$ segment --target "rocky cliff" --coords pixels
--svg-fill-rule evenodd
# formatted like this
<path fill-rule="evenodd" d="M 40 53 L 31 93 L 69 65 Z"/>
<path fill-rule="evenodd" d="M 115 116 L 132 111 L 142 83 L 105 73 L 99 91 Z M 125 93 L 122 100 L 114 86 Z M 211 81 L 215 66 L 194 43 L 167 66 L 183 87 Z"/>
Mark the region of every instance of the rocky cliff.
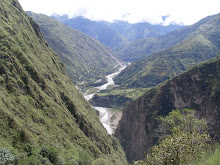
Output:
<path fill-rule="evenodd" d="M 90 101 L 90 102 L 93 106 L 102 107 L 113 108 L 117 108 L 122 109 L 127 103 L 132 101 L 132 99 L 124 96 L 116 95 L 111 95 L 103 96 L 95 95 Z"/>
<path fill-rule="evenodd" d="M 179 109 L 188 108 L 196 110 L 198 116 L 204 118 L 209 124 L 210 128 L 209 132 L 214 139 L 220 140 L 220 121 L 219 123 L 220 116 L 220 55 L 217 58 L 198 65 L 190 70 L 163 83 L 147 91 L 143 96 L 131 103 L 124 109 L 124 113 L 118 127 L 116 134 L 125 150 L 127 157 L 129 161 L 137 160 L 145 158 L 145 152 L 149 152 L 150 148 L 157 143 L 158 137 L 156 133 L 157 127 L 158 125 L 155 119 L 158 116 L 164 116 L 174 109 Z"/>

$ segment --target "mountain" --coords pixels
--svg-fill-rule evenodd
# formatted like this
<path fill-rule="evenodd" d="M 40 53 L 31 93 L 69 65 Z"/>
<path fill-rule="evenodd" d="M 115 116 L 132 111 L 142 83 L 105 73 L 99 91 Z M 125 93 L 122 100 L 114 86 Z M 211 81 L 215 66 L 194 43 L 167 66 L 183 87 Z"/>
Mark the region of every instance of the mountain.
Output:
<path fill-rule="evenodd" d="M 83 82 L 83 81 L 88 82 L 94 82 L 100 79 L 104 79 L 105 75 L 113 72 L 117 64 L 118 64 L 110 49 L 105 46 L 99 42 L 93 39 L 85 34 L 67 26 L 45 15 L 41 14 L 36 14 L 31 12 L 27 12 L 39 25 L 42 32 L 45 38 L 48 43 L 53 49 L 57 53 L 61 60 L 65 65 L 68 73 L 75 84 L 79 84 Z"/>
<path fill-rule="evenodd" d="M 183 28 L 185 26 L 175 25 L 169 25 L 165 26 L 158 24 L 160 25 L 152 25 L 146 22 L 136 23 L 132 24 L 124 21 L 115 21 L 111 23 L 108 23 L 108 25 L 117 31 L 129 41 L 132 42 L 141 39 L 153 37 L 162 36 L 172 31 Z"/>
<path fill-rule="evenodd" d="M 211 16 L 210 16 L 203 19 L 195 24 L 186 27 L 182 29 L 178 29 L 167 34 L 163 36 L 153 37 L 143 39 L 135 41 L 127 45 L 121 47 L 115 50 L 114 51 L 117 57 L 123 61 L 132 62 L 140 60 L 154 53 L 164 50 L 168 48 L 176 45 L 188 40 L 192 39 L 200 34 L 206 33 L 205 34 L 209 33 L 214 37 L 209 31 L 211 27 L 212 32 L 213 31 L 215 27 L 213 27 L 215 24 L 217 30 L 219 26 L 218 17 L 219 19 L 219 14 Z"/>
<path fill-rule="evenodd" d="M 215 59 L 204 62 L 181 74 L 155 87 L 150 89 L 142 96 L 128 105 L 123 109 L 123 115 L 115 134 L 120 140 L 121 144 L 125 150 L 128 161 L 139 160 L 145 158 L 145 152 L 149 153 L 151 147 L 158 142 L 158 136 L 157 132 L 158 126 L 156 119 L 159 116 L 165 116 L 174 109 L 182 109 L 187 108 L 195 110 L 199 118 L 204 118 L 208 122 L 209 128 L 209 132 L 216 140 L 220 141 L 220 123 L 219 125 L 220 112 L 220 55 L 215 58 Z"/>
<path fill-rule="evenodd" d="M 24 11 L 17 0 L 1 0 L 0 3 L 0 133 L 0 142 L 1 162 L 7 159 L 9 163 L 16 158 L 15 164 L 81 164 L 86 165 L 102 163 L 103 164 L 116 164 L 120 165 L 127 164 L 123 151 L 117 139 L 112 136 L 108 135 L 106 131 L 100 122 L 95 110 L 91 106 L 84 98 L 80 92 L 75 88 L 65 70 L 64 65 L 59 59 L 57 55 L 48 45 L 44 39 L 39 27 Z"/>
<path fill-rule="evenodd" d="M 133 24 L 128 22 L 122 21 L 107 22 L 105 21 L 93 21 L 83 17 L 78 17 L 70 19 L 69 19 L 67 15 L 62 16 L 56 15 L 52 15 L 51 17 L 56 19 L 61 22 L 73 28 L 83 32 L 89 35 L 107 46 L 112 49 L 115 49 L 119 47 L 124 46 L 136 40 L 146 38 L 160 36 L 164 35 L 170 32 L 183 27 L 184 26 L 176 25 L 169 25 L 165 26 L 161 25 L 152 25 L 148 23 L 142 22 L 144 23 L 135 23 Z"/>
<path fill-rule="evenodd" d="M 110 48 L 113 49 L 118 47 L 129 43 L 122 35 L 115 30 L 104 23 L 102 22 L 92 21 L 83 17 L 79 17 L 68 19 L 68 17 L 67 16 L 63 16 L 53 15 L 52 17 L 73 28 L 87 34 L 88 35 L 99 41 Z"/>
<path fill-rule="evenodd" d="M 189 30 L 183 29 L 179 31 L 185 32 L 184 33 L 182 38 L 189 38 L 183 42 L 165 50 L 151 55 L 146 58 L 139 61 L 135 62 L 130 65 L 124 70 L 115 78 L 115 82 L 119 85 L 129 88 L 140 87 L 151 87 L 156 85 L 170 78 L 178 75 L 193 66 L 200 62 L 213 58 L 220 53 L 220 14 L 214 16 L 208 17 L 195 24 L 190 27 L 186 27 Z M 170 42 L 169 38 L 167 38 L 167 42 Z"/>

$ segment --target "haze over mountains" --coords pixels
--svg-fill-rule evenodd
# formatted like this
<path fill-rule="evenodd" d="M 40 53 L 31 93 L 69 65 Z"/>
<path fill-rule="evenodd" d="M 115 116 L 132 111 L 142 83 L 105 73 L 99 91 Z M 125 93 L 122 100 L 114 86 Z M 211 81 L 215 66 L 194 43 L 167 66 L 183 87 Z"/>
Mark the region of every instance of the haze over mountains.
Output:
<path fill-rule="evenodd" d="M 105 24 L 105 23 L 93 21 L 90 20 L 82 17 L 78 17 L 70 19 L 69 20 L 67 16 L 58 17 L 60 16 L 52 16 L 52 18 L 54 18 L 69 26 L 82 32 L 90 36 L 104 44 L 110 48 L 113 49 L 118 47 L 129 43 L 127 39 L 125 38 L 119 33 L 110 27 Z"/>
<path fill-rule="evenodd" d="M 115 30 L 117 31 L 123 36 L 130 42 L 132 42 L 141 39 L 153 37 L 160 36 L 162 36 L 172 31 L 183 28 L 184 26 L 173 24 L 167 25 L 165 26 L 161 24 L 155 25 L 145 22 L 136 23 L 132 24 L 124 21 L 115 21 L 111 23 L 107 22 L 105 23 L 107 24 Z"/>
<path fill-rule="evenodd" d="M 149 55 L 160 51 L 176 45 L 184 41 L 186 41 L 193 38 L 200 33 L 208 33 L 208 28 L 212 25 L 208 25 L 210 20 L 216 16 L 209 16 L 190 26 L 186 27 L 182 29 L 176 30 L 167 34 L 163 36 L 141 39 L 143 40 L 138 40 L 122 47 L 115 51 L 118 58 L 119 58 L 124 61 L 132 62 L 140 60 L 148 56 Z M 213 26 L 217 25 L 219 23 L 210 22 Z"/>
<path fill-rule="evenodd" d="M 220 14 L 215 15 L 207 17 L 195 24 L 184 28 L 180 30 L 174 31 L 162 37 L 153 38 L 141 40 L 133 43 L 133 46 L 130 45 L 126 51 L 131 52 L 133 51 L 136 52 L 128 57 L 136 57 L 138 58 L 137 54 L 143 54 L 147 57 L 130 65 L 115 78 L 115 82 L 120 85 L 126 86 L 130 88 L 137 87 L 151 87 L 156 85 L 166 80 L 183 72 L 191 67 L 196 64 L 203 61 L 213 58 L 220 53 L 220 44 L 219 40 L 220 36 Z M 147 50 L 140 53 L 138 50 L 139 46 L 143 50 Z M 157 53 L 152 53 L 160 50 L 161 48 L 166 50 L 161 51 Z M 150 54 L 149 50 L 152 50 L 151 55 Z M 171 47 L 166 49 L 164 47 Z M 142 46 L 146 44 L 146 47 Z M 127 55 L 129 54 L 123 53 Z"/>
<path fill-rule="evenodd" d="M 119 21 L 112 22 L 98 21 L 92 21 L 83 17 L 78 17 L 69 19 L 67 15 L 61 16 L 57 15 L 53 15 L 52 18 L 54 18 L 67 25 L 71 27 L 87 34 L 109 47 L 109 48 L 114 49 L 127 44 L 136 40 L 146 38 L 163 35 L 174 30 L 182 27 L 183 26 L 175 25 L 170 25 L 166 26 L 160 25 L 152 25 L 148 23 L 140 23 L 132 24 L 127 22 Z"/>

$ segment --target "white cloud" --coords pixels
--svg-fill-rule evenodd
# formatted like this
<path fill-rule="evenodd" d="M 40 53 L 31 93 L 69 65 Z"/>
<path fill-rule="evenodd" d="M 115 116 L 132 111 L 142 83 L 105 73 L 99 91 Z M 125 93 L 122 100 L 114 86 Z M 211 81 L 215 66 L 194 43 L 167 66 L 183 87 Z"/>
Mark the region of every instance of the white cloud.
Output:
<path fill-rule="evenodd" d="M 192 24 L 209 15 L 217 14 L 219 12 L 220 0 L 156 0 L 19 0 L 24 9 L 24 10 L 39 13 L 50 15 L 54 13 L 61 14 L 67 14 L 71 17 L 79 16 L 83 16 L 95 20 L 105 20 L 109 21 L 118 20 L 126 20 L 133 23 L 146 21 L 155 24 L 164 23 L 162 24 L 179 23 L 183 23 L 186 25 Z M 168 16 L 165 21 L 162 18 L 162 16 Z"/>

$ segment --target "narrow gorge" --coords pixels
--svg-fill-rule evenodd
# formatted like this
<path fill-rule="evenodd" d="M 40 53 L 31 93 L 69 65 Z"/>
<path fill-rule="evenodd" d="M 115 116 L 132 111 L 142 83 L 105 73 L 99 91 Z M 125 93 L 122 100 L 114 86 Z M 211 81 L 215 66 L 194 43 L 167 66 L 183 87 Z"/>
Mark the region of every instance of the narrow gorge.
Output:
<path fill-rule="evenodd" d="M 93 87 L 97 90 L 92 89 L 88 89 L 84 95 L 85 99 L 89 101 L 89 100 L 93 98 L 95 94 L 103 90 L 105 90 L 110 86 L 114 86 L 115 84 L 113 78 L 119 74 L 120 72 L 126 68 L 126 67 L 127 66 L 120 63 L 119 64 L 120 67 L 119 70 L 106 76 L 107 83 L 104 84 L 98 87 Z M 105 107 L 93 107 L 99 112 L 100 120 L 101 122 L 106 129 L 108 134 L 112 134 L 113 132 L 113 130 L 111 124 L 111 120 L 112 113 L 110 109 Z M 91 91 L 96 91 L 94 92 L 89 92 Z M 120 118 L 118 119 L 117 117 L 117 120 L 120 120 Z M 117 123 L 120 121 L 115 122 Z"/>

